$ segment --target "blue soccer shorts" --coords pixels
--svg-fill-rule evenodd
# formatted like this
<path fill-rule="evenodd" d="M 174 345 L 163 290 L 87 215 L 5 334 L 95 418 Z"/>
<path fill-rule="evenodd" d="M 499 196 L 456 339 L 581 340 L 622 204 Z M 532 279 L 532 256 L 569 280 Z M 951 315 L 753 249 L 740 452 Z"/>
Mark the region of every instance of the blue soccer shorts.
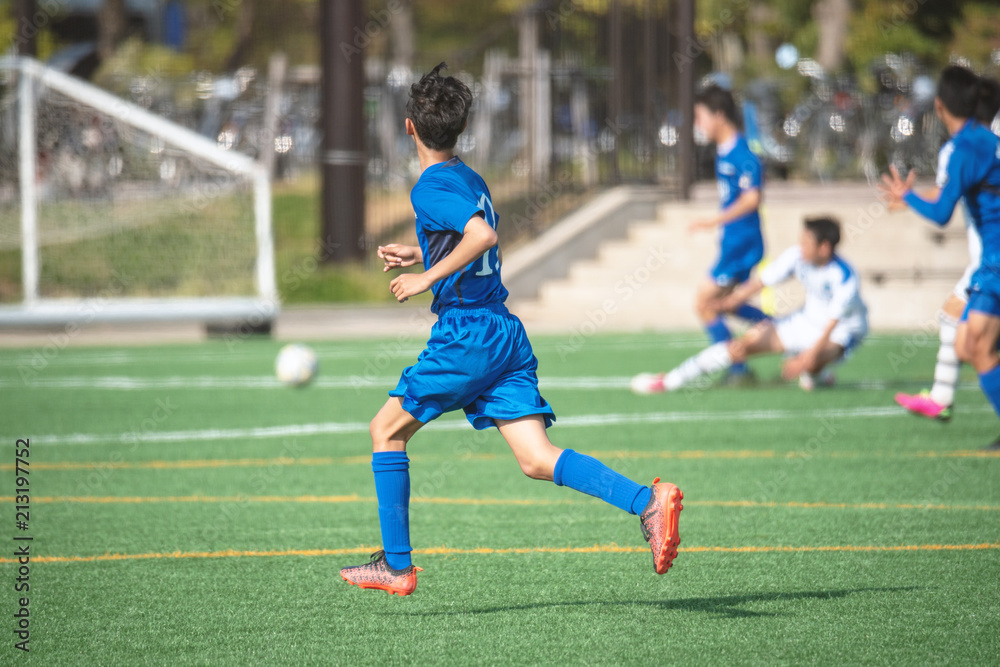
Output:
<path fill-rule="evenodd" d="M 447 412 L 463 409 L 473 427 L 481 431 L 495 425 L 493 419 L 509 420 L 536 414 L 543 415 L 547 428 L 555 419 L 554 412 L 538 391 L 537 362 L 522 323 L 501 304 L 473 308 L 453 307 L 441 311 L 425 350 L 420 354 L 415 364 L 405 369 L 396 387 L 388 395 L 402 398 L 402 407 L 419 421 L 426 423 Z"/>
<path fill-rule="evenodd" d="M 715 263 L 710 270 L 710 277 L 719 287 L 726 287 L 743 283 L 748 279 L 754 267 L 763 259 L 764 247 L 760 239 L 750 238 L 738 243 L 723 243 L 720 249 L 720 253 Z"/>
<path fill-rule="evenodd" d="M 973 274 L 968 291 L 968 300 L 966 308 L 962 316 L 962 321 L 967 321 L 969 311 L 974 311 L 1000 318 L 1000 278 L 992 268 L 982 267 Z"/>

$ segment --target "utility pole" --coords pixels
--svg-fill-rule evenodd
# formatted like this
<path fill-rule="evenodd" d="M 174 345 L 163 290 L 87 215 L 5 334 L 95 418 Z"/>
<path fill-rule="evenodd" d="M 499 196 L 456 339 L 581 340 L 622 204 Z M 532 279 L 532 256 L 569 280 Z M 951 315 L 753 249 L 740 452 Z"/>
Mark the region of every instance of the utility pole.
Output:
<path fill-rule="evenodd" d="M 609 57 L 611 72 L 611 80 L 609 84 L 609 94 L 608 105 L 610 126 L 613 133 L 613 148 L 611 156 L 611 182 L 618 185 L 621 180 L 619 157 L 620 139 L 623 105 L 624 83 L 624 72 L 622 48 L 622 9 L 620 0 L 612 0 L 609 7 Z"/>
<path fill-rule="evenodd" d="M 680 66 L 678 81 L 679 87 L 679 103 L 682 120 L 679 136 L 680 197 L 684 200 L 689 200 L 694 179 L 695 157 L 693 126 L 695 82 L 694 61 L 690 60 Z M 678 23 L 678 41 L 683 49 L 694 43 L 695 38 L 694 27 L 695 8 L 693 0 L 679 0 Z"/>
<path fill-rule="evenodd" d="M 322 68 L 321 83 L 321 124 L 323 134 L 321 156 L 322 187 L 321 200 L 321 254 L 323 262 L 338 262 L 359 259 L 365 254 L 364 234 L 365 228 L 365 178 L 367 162 L 365 148 L 363 47 L 368 44 L 355 44 L 363 27 L 363 0 L 320 0 L 320 35 Z"/>
<path fill-rule="evenodd" d="M 656 32 L 656 14 L 653 7 L 653 0 L 646 0 L 644 10 L 644 30 L 643 45 L 644 49 L 643 64 L 643 83 L 644 95 L 643 118 L 643 136 L 644 148 L 649 156 L 646 171 L 646 177 L 651 184 L 656 181 L 657 173 L 655 157 L 659 143 L 657 139 L 658 134 L 656 120 L 654 116 L 654 101 L 656 82 L 656 52 L 655 48 Z"/>
<path fill-rule="evenodd" d="M 40 28 L 33 23 L 37 8 L 36 0 L 15 0 L 15 38 L 17 55 L 37 58 L 37 35 Z"/>

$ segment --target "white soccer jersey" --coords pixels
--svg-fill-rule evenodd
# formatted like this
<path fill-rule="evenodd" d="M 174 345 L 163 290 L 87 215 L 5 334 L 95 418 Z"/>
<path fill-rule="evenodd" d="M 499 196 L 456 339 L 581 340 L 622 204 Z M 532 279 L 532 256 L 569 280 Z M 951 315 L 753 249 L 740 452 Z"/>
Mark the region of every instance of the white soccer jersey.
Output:
<path fill-rule="evenodd" d="M 954 294 L 963 301 L 968 300 L 967 289 L 971 281 L 971 275 L 981 266 L 982 244 L 981 238 L 976 228 L 972 223 L 972 217 L 968 211 L 967 204 L 963 197 L 963 211 L 965 222 L 970 262 L 954 289 Z M 949 161 L 954 149 L 954 142 L 950 138 L 941 148 L 938 155 L 937 169 L 935 182 L 939 189 L 944 188 L 948 179 L 947 173 Z"/>
<path fill-rule="evenodd" d="M 836 319 L 843 325 L 863 329 L 867 329 L 867 309 L 860 296 L 858 275 L 847 263 L 835 254 L 829 263 L 823 266 L 816 266 L 802 259 L 800 247 L 796 245 L 783 252 L 779 257 L 760 272 L 760 278 L 765 286 L 774 286 L 786 280 L 793 275 L 806 289 L 806 298 L 801 312 L 808 321 L 819 326 L 825 325 L 831 320 Z"/>

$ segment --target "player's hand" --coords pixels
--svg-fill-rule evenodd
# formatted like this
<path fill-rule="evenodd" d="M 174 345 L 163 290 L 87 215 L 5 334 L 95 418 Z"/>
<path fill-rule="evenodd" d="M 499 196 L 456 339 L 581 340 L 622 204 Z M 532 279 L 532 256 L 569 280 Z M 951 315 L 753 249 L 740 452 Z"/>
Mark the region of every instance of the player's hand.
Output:
<path fill-rule="evenodd" d="M 890 174 L 883 174 L 879 188 L 890 210 L 897 210 L 906 206 L 903 200 L 904 195 L 911 190 L 916 178 L 917 174 L 916 170 L 910 170 L 905 180 L 901 176 L 895 165 L 890 165 Z"/>
<path fill-rule="evenodd" d="M 384 261 L 384 266 L 383 271 L 387 272 L 393 269 L 412 266 L 416 263 L 416 249 L 412 246 L 394 243 L 378 247 L 378 257 Z"/>
<path fill-rule="evenodd" d="M 816 355 L 811 349 L 786 360 L 783 365 L 781 375 L 784 380 L 793 380 L 799 377 L 802 373 L 807 371 L 815 366 Z"/>
<path fill-rule="evenodd" d="M 707 218 L 698 218 L 689 223 L 687 230 L 690 233 L 706 230 L 711 230 L 716 228 L 717 224 L 714 219 L 705 217 Z"/>
<path fill-rule="evenodd" d="M 742 300 L 734 293 L 728 295 L 716 298 L 709 302 L 709 307 L 717 313 L 730 312 L 734 310 L 742 304 Z"/>
<path fill-rule="evenodd" d="M 428 290 L 432 285 L 425 276 L 425 273 L 407 273 L 397 276 L 390 284 L 390 289 L 399 303 L 405 302 L 408 298 L 422 293 Z"/>

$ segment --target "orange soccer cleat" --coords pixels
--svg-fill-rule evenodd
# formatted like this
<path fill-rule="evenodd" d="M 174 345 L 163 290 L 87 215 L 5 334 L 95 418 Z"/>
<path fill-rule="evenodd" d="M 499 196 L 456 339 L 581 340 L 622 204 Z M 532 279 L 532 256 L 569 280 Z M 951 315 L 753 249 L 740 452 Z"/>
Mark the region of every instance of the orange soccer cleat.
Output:
<path fill-rule="evenodd" d="M 371 555 L 370 562 L 362 565 L 343 568 L 340 573 L 343 579 L 349 583 L 364 589 L 374 589 L 383 590 L 389 593 L 404 596 L 413 593 L 417 585 L 417 577 L 415 573 L 423 569 L 412 565 L 400 570 L 393 569 L 388 564 L 384 550 L 380 550 Z"/>
<path fill-rule="evenodd" d="M 681 502 L 683 495 L 679 488 L 673 484 L 660 482 L 660 478 L 656 477 L 651 487 L 651 497 L 646 507 L 640 515 L 641 528 L 645 539 L 650 545 L 657 574 L 667 573 L 677 555 L 677 549 L 680 542 L 679 533 L 679 515 L 682 508 Z"/>

